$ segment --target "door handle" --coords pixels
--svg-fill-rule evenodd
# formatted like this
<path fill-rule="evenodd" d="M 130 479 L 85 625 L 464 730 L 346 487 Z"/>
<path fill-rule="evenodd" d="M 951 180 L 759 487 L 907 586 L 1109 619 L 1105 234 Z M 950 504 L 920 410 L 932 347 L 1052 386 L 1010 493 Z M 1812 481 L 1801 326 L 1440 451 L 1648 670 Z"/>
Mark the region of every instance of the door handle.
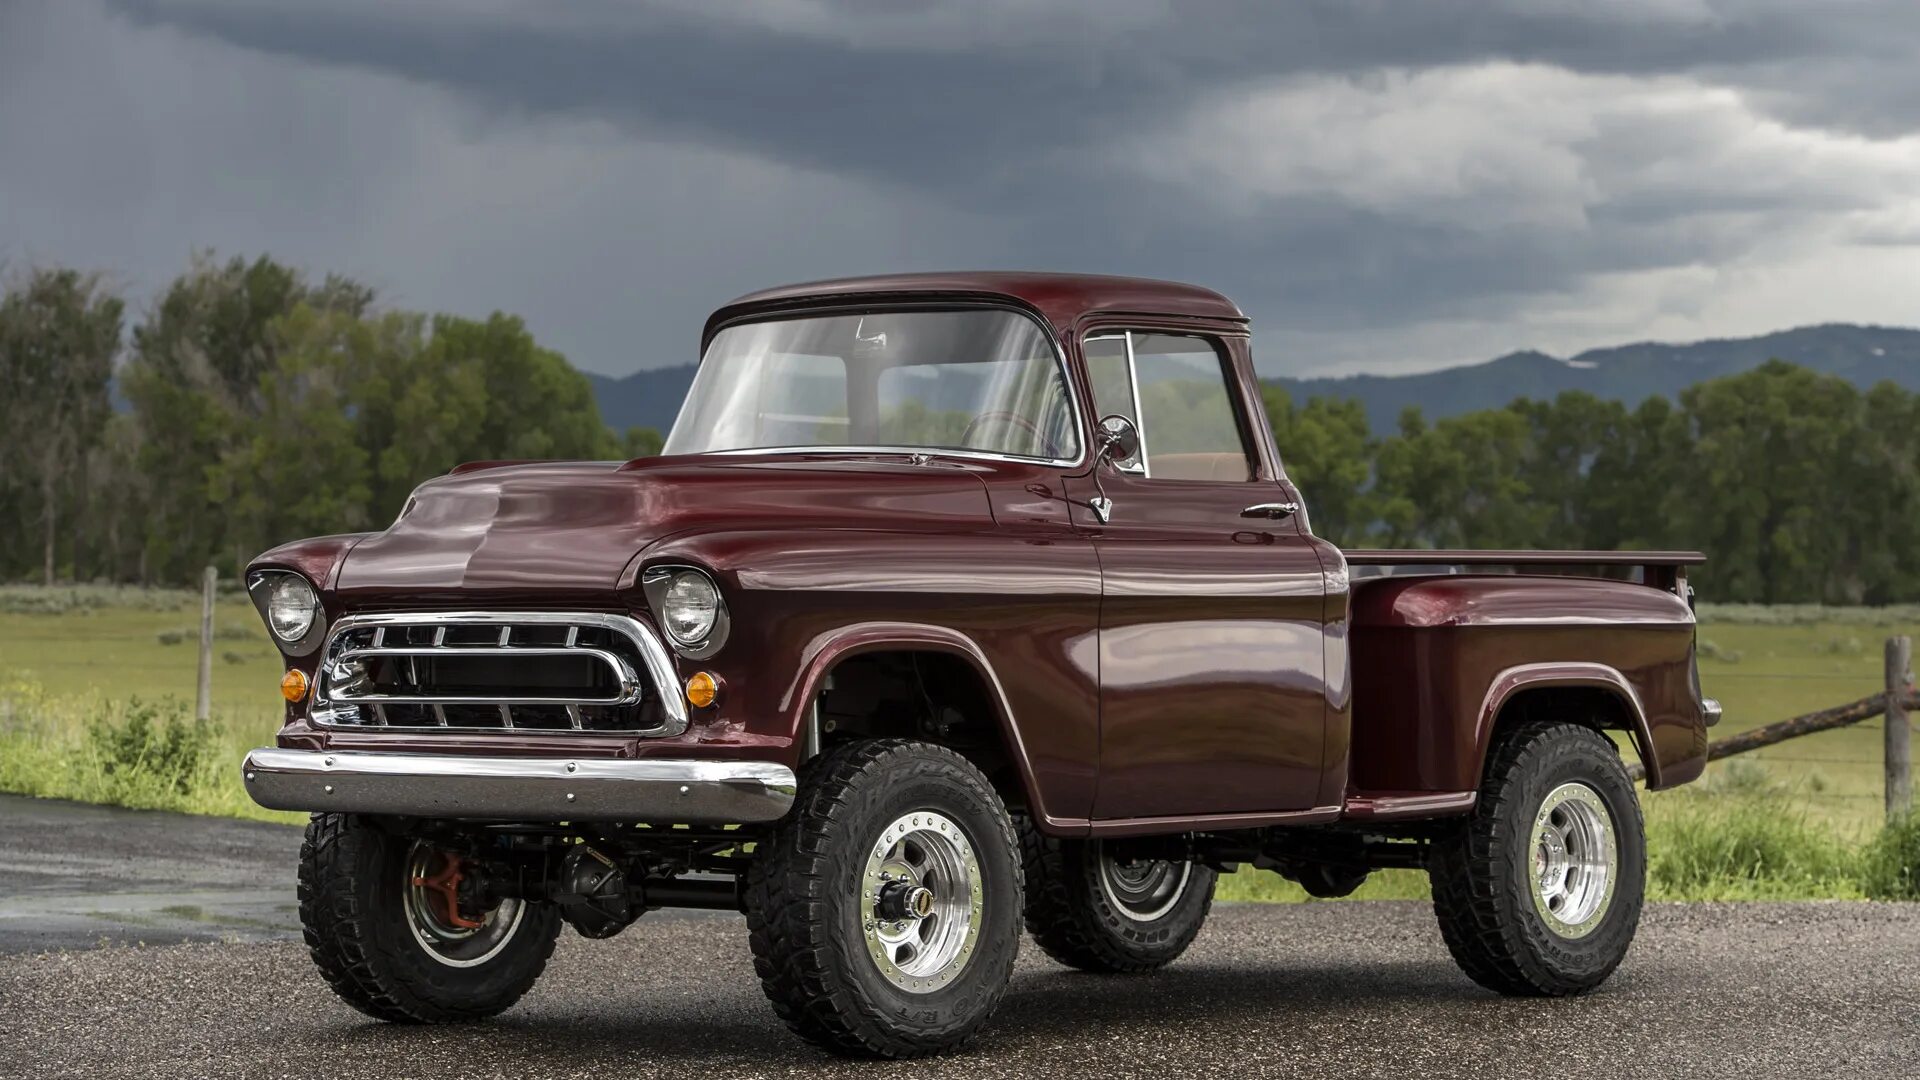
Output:
<path fill-rule="evenodd" d="M 1288 517 L 1299 511 L 1300 503 L 1289 501 L 1257 504 L 1247 507 L 1241 511 L 1241 517 L 1279 519 Z"/>

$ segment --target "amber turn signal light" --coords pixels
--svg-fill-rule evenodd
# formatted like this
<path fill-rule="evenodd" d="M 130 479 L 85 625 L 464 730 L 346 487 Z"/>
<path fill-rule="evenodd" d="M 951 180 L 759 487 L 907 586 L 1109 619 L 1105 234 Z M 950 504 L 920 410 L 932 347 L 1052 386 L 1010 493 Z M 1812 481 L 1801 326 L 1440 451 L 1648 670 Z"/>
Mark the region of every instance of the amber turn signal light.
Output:
<path fill-rule="evenodd" d="M 308 679 L 304 672 L 298 669 L 289 669 L 282 678 L 280 686 L 283 698 L 290 703 L 296 703 L 305 699 L 308 689 Z"/>
<path fill-rule="evenodd" d="M 722 686 L 718 677 L 705 671 L 694 674 L 687 682 L 685 691 L 687 700 L 696 707 L 705 708 L 717 701 Z"/>

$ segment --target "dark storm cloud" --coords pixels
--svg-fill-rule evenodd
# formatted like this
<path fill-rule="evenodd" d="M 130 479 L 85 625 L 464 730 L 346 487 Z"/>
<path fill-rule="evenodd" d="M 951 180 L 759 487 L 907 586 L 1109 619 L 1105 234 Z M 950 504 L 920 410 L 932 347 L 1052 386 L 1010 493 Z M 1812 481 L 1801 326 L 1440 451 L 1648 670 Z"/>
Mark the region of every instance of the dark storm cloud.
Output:
<path fill-rule="evenodd" d="M 1065 137 L 1116 132 L 1213 90 L 1253 79 L 1497 61 L 1538 62 L 1596 74 L 1658 74 L 1710 70 L 1729 84 L 1767 90 L 1796 115 L 1818 122 L 1882 132 L 1920 125 L 1920 95 L 1897 92 L 1915 86 L 1920 48 L 1920 3 L 1760 3 L 1431 0 L 1417 4 L 1342 0 L 1137 4 L 1105 0 L 1033 5 L 956 0 L 948 5 L 853 2 L 768 6 L 820 11 L 818 20 L 741 15 L 753 5 L 646 3 L 588 5 L 556 19 L 550 5 L 477 5 L 114 0 L 123 13 L 249 47 L 329 63 L 357 65 L 450 86 L 498 108 L 590 115 L 744 145 L 808 164 L 965 191 L 995 164 L 1013 163 Z M 934 8 L 977 14 L 951 20 L 926 17 Z M 956 35 L 954 27 L 983 21 L 998 24 Z"/>
<path fill-rule="evenodd" d="M 513 307 L 588 366 L 616 370 L 683 358 L 671 348 L 634 350 L 633 334 L 649 322 L 689 340 L 702 306 L 770 279 L 920 266 L 985 264 L 1138 273 L 1200 280 L 1232 292 L 1268 331 L 1270 366 L 1436 363 L 1518 347 L 1771 329 L 1779 319 L 1920 317 L 1878 282 L 1912 263 L 1913 193 L 1920 182 L 1920 3 L 1680 0 L 1242 3 L 772 0 L 765 4 L 653 3 L 121 0 L 110 7 L 124 64 L 227 66 L 250 100 L 245 130 L 312 129 L 334 103 L 355 128 L 328 151 L 250 152 L 188 114 L 178 120 L 216 155 L 236 153 L 264 187 L 315 188 L 314 167 L 333 172 L 323 205 L 250 193 L 248 215 L 285 214 L 294 258 L 339 260 L 419 302 Z M 232 203 L 179 196 L 245 243 L 267 230 L 234 226 Z M 1805 302 L 1802 282 L 1828 282 L 1835 303 Z"/>

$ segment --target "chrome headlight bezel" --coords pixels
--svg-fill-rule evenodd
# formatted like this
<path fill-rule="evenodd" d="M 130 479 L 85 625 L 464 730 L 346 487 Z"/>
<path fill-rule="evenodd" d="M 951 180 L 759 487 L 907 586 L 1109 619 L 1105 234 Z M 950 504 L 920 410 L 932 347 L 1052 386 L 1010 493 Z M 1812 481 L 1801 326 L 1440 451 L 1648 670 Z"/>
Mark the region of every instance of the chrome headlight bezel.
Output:
<path fill-rule="evenodd" d="M 696 567 L 681 565 L 666 565 L 649 568 L 642 576 L 640 583 L 662 634 L 677 653 L 688 659 L 705 659 L 717 653 L 725 643 L 730 627 L 730 619 L 724 595 L 711 575 Z M 676 629 L 676 609 L 687 602 L 686 594 L 693 591 L 711 592 L 713 604 L 712 618 L 701 627 Z"/>
<path fill-rule="evenodd" d="M 315 587 L 304 575 L 290 571 L 267 570 L 250 573 L 247 583 L 248 592 L 273 641 L 287 656 L 307 656 L 318 648 L 325 634 L 326 622 L 324 610 Z M 274 611 L 276 600 L 284 602 L 291 593 L 296 605 L 306 607 L 306 622 L 284 634 L 276 624 Z M 304 597 L 298 595 L 295 590 L 304 591 Z"/>

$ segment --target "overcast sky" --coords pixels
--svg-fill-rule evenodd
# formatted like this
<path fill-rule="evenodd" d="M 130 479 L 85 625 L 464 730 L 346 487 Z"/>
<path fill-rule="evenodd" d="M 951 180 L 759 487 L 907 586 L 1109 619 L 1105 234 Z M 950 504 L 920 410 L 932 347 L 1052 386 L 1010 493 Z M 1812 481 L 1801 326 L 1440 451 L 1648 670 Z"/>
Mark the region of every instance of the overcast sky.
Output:
<path fill-rule="evenodd" d="M 1827 320 L 1920 325 L 1920 4 L 1910 0 L 1220 0 L 955 0 L 654 0 L 0 0 L 0 260 L 15 267 L 52 261 L 108 271 L 139 305 L 199 248 L 276 258 L 369 281 L 392 305 L 475 315 L 511 310 L 582 368 L 613 374 L 691 360 L 705 312 L 741 291 L 792 280 L 879 271 L 981 267 L 1080 270 L 1178 278 L 1221 288 L 1256 319 L 1259 365 L 1269 373 L 1415 370 L 1534 347 L 1563 355 L 1592 345 L 1742 335 Z"/>

